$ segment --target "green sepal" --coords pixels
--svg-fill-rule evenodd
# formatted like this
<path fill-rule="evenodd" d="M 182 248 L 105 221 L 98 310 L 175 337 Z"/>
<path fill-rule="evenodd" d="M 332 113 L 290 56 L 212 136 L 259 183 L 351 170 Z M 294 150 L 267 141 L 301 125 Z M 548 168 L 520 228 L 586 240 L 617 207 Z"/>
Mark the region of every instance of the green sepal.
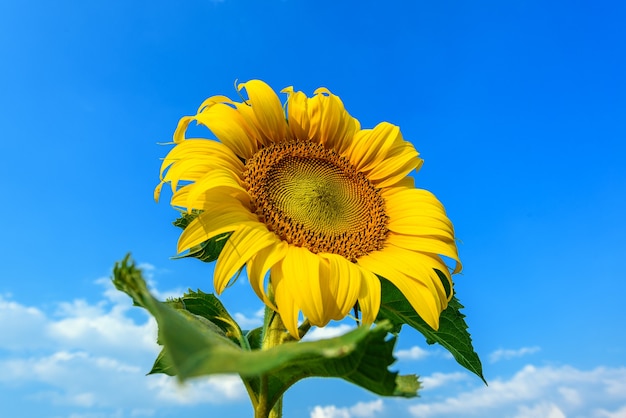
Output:
<path fill-rule="evenodd" d="M 397 328 L 403 325 L 408 325 L 424 335 L 428 344 L 438 343 L 450 352 L 459 364 L 475 374 L 487 383 L 483 375 L 482 366 L 479 356 L 474 350 L 471 337 L 468 331 L 468 327 L 464 319 L 465 315 L 460 312 L 463 306 L 454 295 L 450 301 L 447 308 L 441 313 L 439 329 L 435 330 L 428 325 L 411 306 L 402 292 L 386 279 L 380 276 L 382 297 L 380 309 L 377 320 L 389 320 Z M 441 272 L 437 272 L 443 282 L 448 281 Z"/>
<path fill-rule="evenodd" d="M 175 375 L 182 380 L 197 376 L 224 373 L 238 373 L 252 392 L 259 393 L 261 379 L 266 379 L 268 396 L 272 399 L 278 399 L 292 384 L 306 377 L 339 377 L 380 395 L 410 397 L 416 396 L 419 383 L 415 375 L 398 376 L 397 372 L 392 372 L 387 369 L 395 360 L 392 355 L 396 338 L 386 338 L 393 325 L 388 321 L 382 321 L 372 328 L 360 327 L 340 337 L 312 342 L 289 342 L 264 350 L 250 350 L 249 346 L 258 344 L 258 331 L 254 330 L 248 334 L 248 348 L 243 347 L 227 336 L 230 325 L 230 320 L 223 321 L 224 315 L 207 314 L 216 306 L 208 295 L 198 292 L 183 296 L 198 303 L 191 312 L 187 301 L 183 304 L 175 300 L 165 303 L 157 301 L 148 291 L 140 271 L 128 257 L 114 266 L 113 281 L 118 289 L 128 294 L 136 303 L 150 312 L 157 321 L 159 329 L 159 341 L 164 347 L 152 371 Z"/>
<path fill-rule="evenodd" d="M 226 233 L 220 234 L 210 239 L 190 248 L 188 252 L 182 255 L 171 257 L 177 259 L 192 257 L 208 263 L 217 260 L 226 242 L 232 233 L 227 231 Z M 185 230 L 184 229 L 201 213 L 195 210 L 190 213 L 183 213 L 178 219 L 173 222 L 173 225 Z"/>

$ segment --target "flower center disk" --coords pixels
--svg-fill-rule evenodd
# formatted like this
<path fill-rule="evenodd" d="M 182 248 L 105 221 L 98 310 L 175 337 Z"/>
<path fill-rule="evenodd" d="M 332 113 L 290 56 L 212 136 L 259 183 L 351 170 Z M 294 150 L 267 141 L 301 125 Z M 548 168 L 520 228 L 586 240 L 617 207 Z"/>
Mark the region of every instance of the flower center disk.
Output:
<path fill-rule="evenodd" d="M 277 144 L 261 149 L 247 161 L 243 177 L 252 201 L 252 209 L 266 226 L 283 240 L 291 244 L 304 247 L 315 253 L 324 252 L 339 254 L 352 261 L 370 252 L 382 249 L 388 233 L 387 225 L 388 217 L 385 212 L 384 200 L 364 174 L 357 172 L 349 161 L 335 152 L 313 142 L 299 141 Z"/>

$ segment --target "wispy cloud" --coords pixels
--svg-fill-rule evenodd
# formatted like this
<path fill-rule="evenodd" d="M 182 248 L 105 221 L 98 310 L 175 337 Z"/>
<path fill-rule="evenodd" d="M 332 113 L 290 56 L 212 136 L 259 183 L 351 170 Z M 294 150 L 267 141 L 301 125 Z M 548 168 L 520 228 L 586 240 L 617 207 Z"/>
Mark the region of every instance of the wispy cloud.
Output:
<path fill-rule="evenodd" d="M 535 418 L 539 417 L 552 418 L 566 418 L 566 416 L 560 408 L 556 405 L 552 403 L 548 402 L 541 402 L 537 404 L 529 407 L 524 405 L 520 406 L 517 413 L 514 418 Z"/>
<path fill-rule="evenodd" d="M 622 418 L 626 417 L 626 404 L 618 409 L 613 410 L 611 411 L 604 409 L 601 408 L 594 411 L 594 417 L 601 418 Z"/>
<path fill-rule="evenodd" d="M 320 406 L 315 406 L 311 412 L 310 418 L 371 418 L 377 416 L 384 408 L 383 401 L 379 399 L 371 402 L 361 402 L 349 407 L 338 407 L 334 405 Z"/>
<path fill-rule="evenodd" d="M 524 347 L 517 349 L 499 349 L 493 352 L 489 356 L 489 360 L 491 363 L 495 363 L 499 361 L 512 359 L 536 353 L 540 351 L 540 347 L 536 346 L 532 346 L 530 347 Z"/>
<path fill-rule="evenodd" d="M 553 418 L 560 418 L 565 416 L 610 417 L 626 405 L 626 368 L 607 368 L 601 367 L 591 370 L 580 370 L 570 366 L 554 367 L 538 367 L 527 365 L 509 380 L 497 379 L 490 380 L 488 387 L 480 387 L 440 401 L 428 403 L 421 402 L 410 407 L 409 411 L 413 416 L 422 418 L 441 417 L 454 417 L 471 414 L 483 417 L 496 417 L 509 416 L 520 418 L 542 416 Z"/>

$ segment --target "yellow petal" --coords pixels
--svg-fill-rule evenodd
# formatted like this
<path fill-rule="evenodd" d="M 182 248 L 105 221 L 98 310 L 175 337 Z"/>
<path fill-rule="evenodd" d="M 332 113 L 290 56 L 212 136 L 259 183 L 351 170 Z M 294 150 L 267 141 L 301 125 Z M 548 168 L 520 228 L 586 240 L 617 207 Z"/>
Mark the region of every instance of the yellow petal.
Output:
<path fill-rule="evenodd" d="M 193 199 L 194 209 L 201 210 L 210 210 L 222 205 L 233 205 L 231 210 L 250 210 L 250 197 L 247 192 L 230 189 L 221 189 L 214 193 L 202 193 Z M 189 197 L 189 192 L 193 187 L 193 185 L 189 185 L 176 191 L 172 197 L 170 204 L 173 206 L 188 211 Z"/>
<path fill-rule="evenodd" d="M 241 126 L 252 143 L 260 144 L 261 135 L 256 126 L 258 124 L 249 105 L 236 102 L 225 96 L 214 96 L 207 99 L 202 103 L 197 112 L 199 114 L 208 107 L 214 106 L 216 104 L 226 104 L 234 108 L 238 111 L 244 122 Z M 252 112 L 252 118 L 250 116 Z"/>
<path fill-rule="evenodd" d="M 330 319 L 326 314 L 324 310 L 324 300 L 328 295 L 328 284 L 321 282 L 325 279 L 320 273 L 320 257 L 312 253 L 307 249 L 294 246 L 289 246 L 285 257 L 280 264 L 281 273 L 285 283 L 285 290 L 290 292 L 297 306 L 313 325 L 320 326 L 326 325 Z M 279 304 L 277 293 L 276 303 Z"/>
<path fill-rule="evenodd" d="M 390 244 L 387 250 L 395 253 L 404 260 L 411 260 L 411 265 L 413 268 L 404 267 L 406 273 L 410 276 L 414 277 L 418 280 L 423 281 L 434 294 L 436 291 L 436 298 L 439 302 L 441 310 L 445 309 L 449 300 L 452 296 L 452 289 L 453 285 L 449 269 L 441 258 L 437 254 L 413 251 Z M 440 278 L 435 271 L 435 269 L 440 271 L 446 276 L 448 287 L 451 291 L 447 292 Z"/>
<path fill-rule="evenodd" d="M 356 132 L 361 128 L 359 122 L 348 113 L 340 99 L 325 88 L 320 88 L 315 91 L 313 98 L 308 98 L 303 92 L 295 92 L 293 87 L 288 87 L 280 91 L 288 94 L 287 105 L 287 115 L 290 129 L 298 140 L 311 141 L 322 144 L 327 148 L 342 154 L 348 149 Z"/>
<path fill-rule="evenodd" d="M 309 134 L 310 130 L 310 122 L 308 110 L 308 99 L 304 93 L 300 92 L 294 92 L 293 87 L 289 87 L 280 91 L 288 94 L 287 103 L 287 114 L 289 127 L 297 140 L 304 141 L 308 141 L 310 138 Z"/>
<path fill-rule="evenodd" d="M 176 164 L 172 164 L 167 171 L 166 175 L 162 179 L 163 182 L 170 183 L 172 191 L 174 192 L 178 189 L 179 182 L 192 182 L 197 180 L 206 174 L 213 166 L 210 161 L 204 161 L 201 159 L 186 159 L 177 162 Z"/>
<path fill-rule="evenodd" d="M 452 283 L 450 274 L 448 268 L 440 257 L 436 254 L 419 252 L 410 250 L 396 246 L 388 242 L 385 252 L 398 260 L 398 265 L 402 266 L 402 270 L 408 275 L 424 283 L 431 291 L 439 303 L 440 310 L 446 309 L 451 294 L 446 293 L 444 286 L 439 277 L 436 273 L 435 269 L 440 271 L 446 275 L 450 289 L 452 288 Z M 402 262 L 408 262 L 405 264 L 400 264 Z"/>
<path fill-rule="evenodd" d="M 424 205 L 416 204 L 415 208 L 403 210 L 397 210 L 400 208 L 394 208 L 393 213 L 388 212 L 389 220 L 389 229 L 395 232 L 410 235 L 438 235 L 450 239 L 454 237 L 454 229 L 450 221 L 442 211 L 432 210 Z"/>
<path fill-rule="evenodd" d="M 438 291 L 426 266 L 411 265 L 411 259 L 399 254 L 396 248 L 387 247 L 383 250 L 371 253 L 358 259 L 358 264 L 367 269 L 386 278 L 400 290 L 417 313 L 434 329 L 438 329 L 440 312 L 443 310 Z"/>
<path fill-rule="evenodd" d="M 357 265 L 360 269 L 362 280 L 361 286 L 358 298 L 359 305 L 362 315 L 361 321 L 365 326 L 373 323 L 377 316 L 380 308 L 381 300 L 381 284 L 379 279 L 375 274 L 368 270 Z"/>
<path fill-rule="evenodd" d="M 173 141 L 177 144 L 183 142 L 185 139 L 185 133 L 188 126 L 191 121 L 195 120 L 195 116 L 185 116 L 180 119 L 173 135 Z"/>
<path fill-rule="evenodd" d="M 200 196 L 211 190 L 214 194 L 225 189 L 227 193 L 233 192 L 238 193 L 247 193 L 244 187 L 242 187 L 235 173 L 225 169 L 213 169 L 205 174 L 203 177 L 188 187 L 190 188 L 186 206 L 189 208 L 200 209 L 202 206 L 197 201 Z"/>
<path fill-rule="evenodd" d="M 287 244 L 279 239 L 275 244 L 262 249 L 255 254 L 249 261 L 247 265 L 248 276 L 251 285 L 256 294 L 262 299 L 264 303 L 276 311 L 278 310 L 274 303 L 269 298 L 265 289 L 265 278 L 267 273 L 273 266 L 284 258 L 287 252 Z"/>
<path fill-rule="evenodd" d="M 274 293 L 274 297 L 279 314 L 287 330 L 292 337 L 299 339 L 298 324 L 299 308 L 293 295 L 293 285 L 290 277 L 284 275 L 280 266 L 284 260 L 278 263 L 271 270 L 270 277 Z"/>
<path fill-rule="evenodd" d="M 389 230 L 399 234 L 413 235 L 418 236 L 435 236 L 442 237 L 442 239 L 449 239 L 453 234 L 453 230 L 449 223 L 439 217 L 431 216 L 411 215 L 399 218 L 398 217 L 390 218 L 388 226 Z"/>
<path fill-rule="evenodd" d="M 416 202 L 422 204 L 427 204 L 435 206 L 439 210 L 445 212 L 444 206 L 436 197 L 432 192 L 422 189 L 421 189 L 393 186 L 381 190 L 381 194 L 387 199 L 395 198 L 394 206 L 406 205 L 411 206 Z"/>
<path fill-rule="evenodd" d="M 443 206 L 432 193 L 424 190 L 398 187 L 382 189 L 381 193 L 386 202 L 386 211 L 389 217 L 389 221 L 388 228 L 396 233 L 408 235 L 434 235 L 442 237 L 448 240 L 454 240 L 454 229 L 446 214 Z"/>
<path fill-rule="evenodd" d="M 409 176 L 407 176 L 400 180 L 392 186 L 394 187 L 401 188 L 415 188 L 415 182 L 413 177 Z"/>
<path fill-rule="evenodd" d="M 260 129 L 260 124 L 251 106 L 246 103 L 235 103 L 236 108 L 239 113 L 245 122 L 244 128 L 245 128 L 251 141 L 253 139 L 259 148 L 263 146 L 268 146 L 274 143 L 274 139 L 266 137 Z"/>
<path fill-rule="evenodd" d="M 160 172 L 161 179 L 163 179 L 163 173 L 169 166 L 186 163 L 202 165 L 208 165 L 227 166 L 232 167 L 233 170 L 242 172 L 244 169 L 244 165 L 228 147 L 219 142 L 203 139 L 191 138 L 193 139 L 187 139 L 176 146 L 169 152 L 163 161 Z"/>
<path fill-rule="evenodd" d="M 332 319 L 341 318 L 342 320 L 345 315 L 341 315 L 338 305 L 337 300 L 335 299 L 333 291 L 337 278 L 331 275 L 331 269 L 329 261 L 321 257 L 317 258 L 319 270 L 319 284 L 322 301 L 322 309 L 321 311 L 324 319 L 323 324 L 325 325 Z M 331 281 L 335 278 L 335 282 Z"/>
<path fill-rule="evenodd" d="M 224 207 L 217 207 L 212 211 L 206 211 L 202 213 L 187 226 L 179 238 L 177 251 L 180 253 L 211 238 L 222 233 L 234 231 L 245 226 L 252 227 L 259 225 L 259 221 L 257 220 L 255 215 L 245 211 L 219 212 Z"/>
<path fill-rule="evenodd" d="M 405 142 L 404 144 L 392 148 L 386 156 L 385 160 L 371 169 L 367 174 L 368 179 L 378 188 L 390 187 L 397 183 L 407 176 L 413 170 L 419 170 L 423 163 L 422 159 L 418 157 L 418 153 L 410 143 Z"/>
<path fill-rule="evenodd" d="M 309 130 L 309 139 L 322 144 L 328 149 L 332 149 L 342 155 L 346 152 L 352 143 L 352 139 L 355 134 L 360 128 L 359 122 L 346 111 L 343 104 L 339 98 L 331 93 L 326 88 L 320 88 L 315 91 L 315 96 L 309 99 L 307 104 L 307 108 L 310 123 Z"/>
<path fill-rule="evenodd" d="M 355 136 L 353 144 L 350 150 L 350 160 L 354 165 L 358 171 L 368 172 L 379 165 L 386 157 L 390 150 L 398 141 L 402 141 L 402 136 L 398 127 L 386 122 L 382 122 L 376 126 L 373 130 L 361 131 L 365 133 Z"/>
<path fill-rule="evenodd" d="M 219 103 L 212 106 L 204 108 L 196 117 L 197 121 L 208 127 L 219 140 L 237 155 L 245 159 L 250 158 L 257 150 L 257 145 L 255 140 L 250 138 L 245 127 L 245 121 L 239 111 L 228 105 Z"/>
<path fill-rule="evenodd" d="M 265 248 L 276 244 L 279 239 L 260 224 L 256 227 L 252 228 L 247 227 L 236 230 L 229 238 L 222 250 L 216 263 L 214 277 L 214 284 L 216 292 L 220 294 L 228 284 L 233 275 L 259 251 Z"/>
<path fill-rule="evenodd" d="M 441 255 L 448 257 L 456 261 L 456 266 L 453 272 L 455 274 L 461 271 L 462 266 L 461 265 L 456 246 L 454 241 L 445 241 L 435 237 L 402 235 L 390 233 L 387 239 L 387 242 L 396 246 L 410 250 L 425 253 L 429 253 Z"/>
<path fill-rule="evenodd" d="M 248 102 L 254 113 L 258 122 L 258 128 L 266 137 L 272 139 L 277 142 L 283 141 L 288 138 L 286 118 L 280 100 L 274 91 L 267 84 L 260 80 L 251 80 L 245 83 L 241 83 L 238 87 L 239 90 L 246 89 L 249 98 Z"/>
<path fill-rule="evenodd" d="M 162 181 L 155 187 L 154 194 L 154 201 L 158 203 L 160 196 L 160 195 L 164 182 Z"/>
<path fill-rule="evenodd" d="M 244 170 L 244 166 L 230 150 L 222 144 L 217 142 L 204 140 L 186 140 L 175 147 L 168 155 L 162 164 L 161 173 L 162 182 L 170 182 L 172 191 L 175 192 L 180 181 L 193 182 L 198 180 L 210 171 L 217 168 L 224 169 L 230 171 L 233 177 L 239 177 Z M 165 176 L 163 176 L 163 171 L 167 169 Z"/>
<path fill-rule="evenodd" d="M 220 95 L 216 95 L 206 99 L 199 107 L 197 111 L 197 113 L 199 113 L 203 111 L 206 107 L 209 107 L 219 103 L 231 104 L 235 104 L 234 103 L 231 99 L 226 96 Z"/>
<path fill-rule="evenodd" d="M 330 269 L 329 274 L 329 286 L 330 296 L 326 302 L 325 310 L 331 319 L 340 320 L 350 313 L 357 301 L 362 284 L 362 275 L 359 267 L 338 254 L 320 253 L 319 256 L 324 259 L 328 260 Z"/>

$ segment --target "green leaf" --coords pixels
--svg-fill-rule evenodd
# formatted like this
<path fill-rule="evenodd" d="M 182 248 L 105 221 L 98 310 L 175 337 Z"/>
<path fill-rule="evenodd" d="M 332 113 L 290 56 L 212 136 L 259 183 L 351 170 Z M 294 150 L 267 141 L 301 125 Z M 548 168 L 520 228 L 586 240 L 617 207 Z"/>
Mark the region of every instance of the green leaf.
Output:
<path fill-rule="evenodd" d="M 267 395 L 273 399 L 278 399 L 287 388 L 300 379 L 315 376 L 342 378 L 381 395 L 411 397 L 416 396 L 419 385 L 415 376 L 399 376 L 387 368 L 395 361 L 392 354 L 396 338 L 386 338 L 393 325 L 388 321 L 382 321 L 373 328 L 360 327 L 340 337 L 312 342 L 290 342 L 265 350 L 246 350 L 227 337 L 225 332 L 217 332 L 209 324 L 217 317 L 207 310 L 205 304 L 207 298 L 202 296 L 202 309 L 195 309 L 196 315 L 172 301 L 165 303 L 157 301 L 148 291 L 140 272 L 128 256 L 114 266 L 113 281 L 118 289 L 126 293 L 155 317 L 159 327 L 159 342 L 164 345 L 164 350 L 159 356 L 160 360 L 152 371 L 176 375 L 182 380 L 196 376 L 220 373 L 238 373 L 252 392 L 259 393 L 263 379 L 267 384 Z M 205 295 L 197 292 L 188 295 Z M 253 335 L 251 341 L 259 338 Z"/>
<path fill-rule="evenodd" d="M 246 337 L 248 341 L 249 347 L 252 349 L 261 349 L 263 329 L 260 327 L 248 331 L 246 334 Z"/>
<path fill-rule="evenodd" d="M 221 302 L 215 295 L 205 293 L 200 290 L 196 291 L 190 290 L 181 297 L 169 300 L 166 303 L 178 310 L 184 310 L 207 320 L 212 324 L 216 325 L 223 333 L 227 337 L 240 346 L 245 349 L 249 349 L 249 344 L 247 339 L 237 323 L 230 315 Z"/>
<path fill-rule="evenodd" d="M 482 370 L 481 360 L 473 349 L 471 337 L 468 331 L 468 327 L 464 319 L 466 317 L 460 311 L 463 307 L 456 297 L 452 298 L 447 307 L 440 316 L 440 325 L 438 331 L 431 328 L 415 311 L 402 293 L 389 281 L 381 277 L 382 290 L 382 302 L 377 320 L 388 320 L 397 327 L 405 324 L 415 329 L 424 335 L 428 344 L 438 343 L 449 351 L 460 365 L 474 373 L 486 383 Z M 442 273 L 436 272 L 441 277 Z M 441 281 L 446 281 L 444 276 Z"/>
<path fill-rule="evenodd" d="M 396 392 L 403 394 L 412 394 L 417 393 L 421 386 L 417 375 L 412 374 L 410 375 L 398 375 L 396 378 L 396 383 L 397 387 Z M 411 397 L 411 396 L 400 395 L 400 396 Z"/>
<path fill-rule="evenodd" d="M 196 258 L 204 262 L 212 262 L 217 260 L 226 242 L 230 236 L 232 232 L 227 232 L 216 236 L 191 248 L 188 252 L 182 255 L 173 257 L 175 259 L 179 259 L 191 257 Z M 173 222 L 174 225 L 184 230 L 189 224 L 194 219 L 198 216 L 200 212 L 194 210 L 192 213 L 183 213 L 178 219 Z"/>
<path fill-rule="evenodd" d="M 174 259 L 179 259 L 192 257 L 208 263 L 217 260 L 223 248 L 231 233 L 227 232 L 216 236 L 207 241 L 204 242 L 189 249 L 189 252 L 179 256 L 171 257 Z"/>
<path fill-rule="evenodd" d="M 190 290 L 181 297 L 165 301 L 168 305 L 178 310 L 185 311 L 193 315 L 207 327 L 209 331 L 212 331 L 222 336 L 226 337 L 243 348 L 249 350 L 250 348 L 248 340 L 236 322 L 227 311 L 217 297 L 212 294 L 207 294 L 199 290 L 196 292 Z M 155 361 L 152 369 L 148 374 L 161 373 L 171 375 L 175 375 L 175 371 L 167 354 L 167 350 L 163 348 Z"/>
<path fill-rule="evenodd" d="M 180 217 L 173 222 L 173 225 L 180 228 L 184 230 L 201 212 L 194 210 L 193 209 L 191 213 L 182 212 Z"/>
<path fill-rule="evenodd" d="M 420 386 L 417 375 L 400 376 L 397 372 L 392 372 L 387 369 L 395 360 L 393 354 L 396 338 L 385 339 L 392 325 L 386 320 L 371 329 L 360 327 L 340 337 L 312 342 L 288 343 L 268 351 L 286 347 L 291 351 L 299 346 L 306 346 L 310 353 L 292 361 L 287 362 L 267 375 L 268 393 L 271 405 L 292 385 L 302 379 L 309 377 L 334 377 L 341 378 L 379 395 L 403 397 L 415 397 Z M 255 392 L 259 390 L 259 379 L 243 379 Z"/>
<path fill-rule="evenodd" d="M 165 374 L 171 376 L 175 376 L 176 371 L 175 370 L 170 359 L 167 355 L 166 349 L 162 349 L 156 359 L 152 368 L 148 374 L 155 374 L 160 373 Z"/>

